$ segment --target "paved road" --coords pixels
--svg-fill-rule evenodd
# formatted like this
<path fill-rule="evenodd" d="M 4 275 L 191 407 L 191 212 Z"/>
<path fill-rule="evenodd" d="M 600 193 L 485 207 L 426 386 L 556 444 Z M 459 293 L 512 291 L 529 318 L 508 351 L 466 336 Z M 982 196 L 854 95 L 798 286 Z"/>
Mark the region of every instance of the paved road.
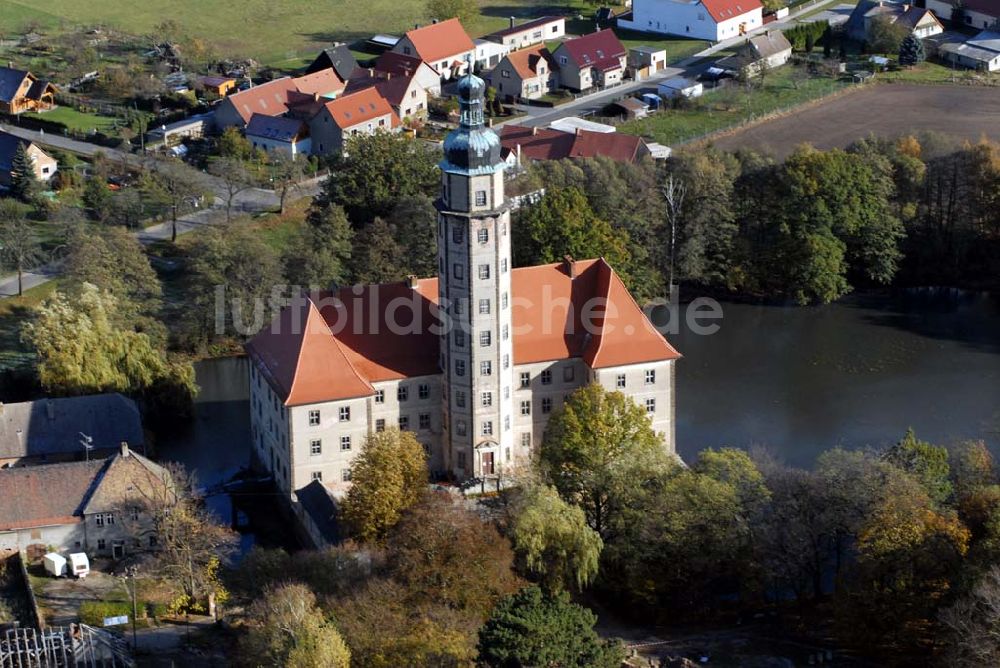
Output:
<path fill-rule="evenodd" d="M 585 116 L 593 114 L 616 100 L 636 92 L 647 90 L 655 93 L 658 83 L 670 78 L 680 76 L 695 78 L 712 64 L 706 59 L 718 52 L 741 44 L 746 40 L 747 36 L 739 36 L 715 44 L 689 57 L 674 63 L 663 71 L 642 81 L 631 81 L 615 87 L 589 95 L 582 96 L 573 101 L 555 108 L 531 106 L 525 105 L 518 108 L 528 114 L 496 125 L 511 124 L 532 127 L 544 127 L 559 119 L 571 116 Z M 839 4 L 845 0 L 818 0 L 814 3 L 802 6 L 785 18 L 771 23 L 751 32 L 751 35 L 795 23 L 799 16 L 825 6 Z"/>

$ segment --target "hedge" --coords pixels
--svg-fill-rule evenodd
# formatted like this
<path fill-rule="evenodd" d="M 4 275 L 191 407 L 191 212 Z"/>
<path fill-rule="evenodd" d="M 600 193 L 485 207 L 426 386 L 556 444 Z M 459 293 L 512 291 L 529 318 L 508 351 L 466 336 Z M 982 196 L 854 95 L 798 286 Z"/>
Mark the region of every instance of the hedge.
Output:
<path fill-rule="evenodd" d="M 84 601 L 79 608 L 79 617 L 84 624 L 96 627 L 102 627 L 104 618 L 121 616 L 125 615 L 131 618 L 132 610 L 131 603 L 126 601 Z"/>

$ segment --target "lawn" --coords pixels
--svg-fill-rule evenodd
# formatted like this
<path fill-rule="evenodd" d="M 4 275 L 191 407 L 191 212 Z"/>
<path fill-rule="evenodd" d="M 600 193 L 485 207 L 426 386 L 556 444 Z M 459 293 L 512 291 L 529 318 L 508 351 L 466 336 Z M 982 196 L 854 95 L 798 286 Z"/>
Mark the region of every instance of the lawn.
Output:
<path fill-rule="evenodd" d="M 58 281 L 51 281 L 45 284 L 25 291 L 23 297 L 11 297 L 0 299 L 0 370 L 26 368 L 33 360 L 33 355 L 20 340 L 21 325 L 29 318 L 33 309 L 50 296 L 57 289 Z"/>
<path fill-rule="evenodd" d="M 36 118 L 53 122 L 61 123 L 71 130 L 82 132 L 89 132 L 95 129 L 102 132 L 111 129 L 118 119 L 111 117 L 81 112 L 70 107 L 60 106 L 42 113 L 29 113 L 24 116 L 28 118 Z"/>
<path fill-rule="evenodd" d="M 849 84 L 826 77 L 805 78 L 799 81 L 794 81 L 795 67 L 788 66 L 771 73 L 767 78 L 763 89 L 756 90 L 748 97 L 739 85 L 717 92 L 707 91 L 705 95 L 692 101 L 688 109 L 669 109 L 642 119 L 627 122 L 619 126 L 619 131 L 640 136 L 667 145 L 674 145 L 695 139 L 710 133 L 727 128 L 828 95 L 844 88 Z"/>
<path fill-rule="evenodd" d="M 709 42 L 681 37 L 667 37 L 630 30 L 622 30 L 616 29 L 615 31 L 626 50 L 638 46 L 648 46 L 660 48 L 667 51 L 667 63 L 674 63 L 707 48 L 711 45 Z"/>

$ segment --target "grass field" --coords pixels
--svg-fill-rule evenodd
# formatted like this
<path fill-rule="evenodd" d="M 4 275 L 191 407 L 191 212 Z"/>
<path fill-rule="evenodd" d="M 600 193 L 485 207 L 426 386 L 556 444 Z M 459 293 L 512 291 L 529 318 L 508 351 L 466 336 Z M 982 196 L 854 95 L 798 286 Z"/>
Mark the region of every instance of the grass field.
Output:
<path fill-rule="evenodd" d="M 826 77 L 816 77 L 794 82 L 795 68 L 785 67 L 771 73 L 766 79 L 764 87 L 755 91 L 748 97 L 741 87 L 735 85 L 728 89 L 717 92 L 708 91 L 703 97 L 691 101 L 691 107 L 684 109 L 670 109 L 643 119 L 627 122 L 619 126 L 619 131 L 640 136 L 667 145 L 675 145 L 729 127 L 828 95 L 844 88 L 849 85 Z"/>
<path fill-rule="evenodd" d="M 43 113 L 34 113 L 24 114 L 28 118 L 36 118 L 53 122 L 61 123 L 71 130 L 83 132 L 89 132 L 93 130 L 102 131 L 109 130 L 117 122 L 115 118 L 93 114 L 84 113 L 67 106 L 61 106 Z"/>

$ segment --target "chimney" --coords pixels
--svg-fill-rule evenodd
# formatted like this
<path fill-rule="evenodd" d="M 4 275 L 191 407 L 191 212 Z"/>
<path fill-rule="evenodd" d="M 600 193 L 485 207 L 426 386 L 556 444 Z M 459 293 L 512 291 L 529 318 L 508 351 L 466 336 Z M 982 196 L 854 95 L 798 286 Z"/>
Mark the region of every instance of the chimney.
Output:
<path fill-rule="evenodd" d="M 432 24 L 436 25 L 439 22 L 437 18 L 433 18 L 435 19 L 432 19 Z"/>
<path fill-rule="evenodd" d="M 314 102 L 318 102 L 320 98 L 320 96 L 318 92 L 314 92 L 313 96 L 314 100 Z"/>
<path fill-rule="evenodd" d="M 522 147 L 519 142 L 516 146 L 516 156 L 517 166 L 520 167 L 522 159 Z"/>
<path fill-rule="evenodd" d="M 532 130 L 532 136 L 536 136 L 537 134 L 537 130 L 538 130 L 537 126 L 533 126 L 531 130 Z"/>
<path fill-rule="evenodd" d="M 582 136 L 583 132 L 582 128 L 576 128 L 575 133 L 577 137 Z"/>
<path fill-rule="evenodd" d="M 571 255 L 566 254 L 568 255 L 564 255 L 563 262 L 563 267 L 568 276 L 572 279 L 575 278 L 575 262 Z"/>
<path fill-rule="evenodd" d="M 488 120 L 488 126 L 489 128 L 493 128 L 493 120 L 494 120 L 491 116 Z"/>
<path fill-rule="evenodd" d="M 55 420 L 54 402 L 49 398 L 46 402 L 46 413 L 49 420 Z"/>
<path fill-rule="evenodd" d="M 410 289 L 416 289 L 418 285 L 418 278 L 414 275 L 407 275 L 406 280 L 407 284 Z"/>
<path fill-rule="evenodd" d="M 127 442 L 123 441 L 120 443 L 120 447 L 119 454 L 123 457 L 130 457 L 130 450 Z"/>
<path fill-rule="evenodd" d="M 368 74 L 369 78 L 374 78 L 374 69 L 372 68 L 368 68 Z"/>
<path fill-rule="evenodd" d="M 509 20 L 509 28 L 513 29 L 515 26 L 515 17 L 510 15 Z"/>

